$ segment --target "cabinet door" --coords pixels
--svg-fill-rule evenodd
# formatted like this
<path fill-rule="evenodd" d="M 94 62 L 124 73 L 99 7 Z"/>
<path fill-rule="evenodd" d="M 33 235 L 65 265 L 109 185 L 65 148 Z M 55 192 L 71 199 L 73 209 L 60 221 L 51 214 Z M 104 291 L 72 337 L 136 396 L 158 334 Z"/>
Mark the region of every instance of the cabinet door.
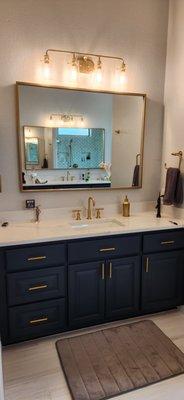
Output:
<path fill-rule="evenodd" d="M 85 263 L 71 266 L 68 267 L 69 271 L 69 325 L 72 327 L 80 327 L 90 324 L 99 322 L 104 319 L 104 291 L 105 283 L 104 277 L 105 264 L 100 262 L 93 262 L 89 263 Z"/>
<path fill-rule="evenodd" d="M 182 304 L 183 276 L 184 262 L 183 251 L 173 251 L 171 252 L 159 253 L 150 255 L 146 255 L 143 257 L 142 274 L 142 307 L 143 311 L 157 311 L 165 309 L 176 306 Z"/>
<path fill-rule="evenodd" d="M 106 269 L 107 270 L 106 277 L 106 316 L 109 318 L 122 318 L 131 315 L 135 315 L 139 309 L 140 297 L 140 257 L 129 257 L 125 258 L 116 260 L 111 260 L 107 262 Z"/>

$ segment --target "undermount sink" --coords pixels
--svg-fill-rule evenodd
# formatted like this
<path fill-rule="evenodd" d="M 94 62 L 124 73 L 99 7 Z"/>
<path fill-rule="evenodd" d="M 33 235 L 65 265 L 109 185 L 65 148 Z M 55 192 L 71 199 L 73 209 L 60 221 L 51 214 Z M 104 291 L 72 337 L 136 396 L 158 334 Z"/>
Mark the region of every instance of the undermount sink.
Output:
<path fill-rule="evenodd" d="M 94 228 L 95 229 L 103 227 L 110 228 L 111 228 L 123 226 L 125 225 L 119 221 L 115 219 L 105 219 L 107 220 L 102 219 L 102 220 L 81 221 L 77 221 L 70 224 L 71 227 L 75 229 L 85 229 L 90 228 L 90 229 Z"/>
<path fill-rule="evenodd" d="M 124 226 L 125 225 L 118 220 L 114 219 L 102 219 L 96 220 L 98 219 L 89 220 L 85 219 L 85 220 L 69 222 L 56 221 L 57 220 L 51 221 L 40 221 L 39 223 L 31 222 L 26 222 L 20 223 L 13 225 L 14 227 L 22 229 L 35 230 L 41 231 L 47 229 L 51 230 L 60 228 L 67 228 L 67 226 L 73 229 L 99 229 L 104 228 L 105 230 Z"/>

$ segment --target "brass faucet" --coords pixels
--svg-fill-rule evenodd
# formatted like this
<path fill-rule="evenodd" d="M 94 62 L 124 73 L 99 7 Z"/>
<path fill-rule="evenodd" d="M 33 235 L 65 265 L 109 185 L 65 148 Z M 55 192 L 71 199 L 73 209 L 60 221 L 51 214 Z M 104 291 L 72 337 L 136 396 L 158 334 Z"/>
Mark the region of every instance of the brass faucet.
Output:
<path fill-rule="evenodd" d="M 40 220 L 40 216 L 41 212 L 40 205 L 37 205 L 35 208 L 35 221 L 37 224 Z"/>
<path fill-rule="evenodd" d="M 87 215 L 87 219 L 92 219 L 93 214 L 92 211 L 92 207 L 95 207 L 95 199 L 94 201 L 93 197 L 90 196 L 88 199 L 88 204 Z M 92 206 L 91 208 L 91 204 L 92 202 Z"/>

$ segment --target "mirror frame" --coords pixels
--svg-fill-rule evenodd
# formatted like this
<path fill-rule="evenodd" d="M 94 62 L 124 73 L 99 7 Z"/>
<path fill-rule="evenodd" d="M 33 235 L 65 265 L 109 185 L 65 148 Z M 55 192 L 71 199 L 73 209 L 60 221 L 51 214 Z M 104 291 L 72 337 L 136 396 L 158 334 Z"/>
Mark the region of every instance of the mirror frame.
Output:
<path fill-rule="evenodd" d="M 84 89 L 86 88 L 69 87 L 54 85 L 45 84 L 45 85 L 37 83 L 17 81 L 15 87 L 16 85 L 16 112 L 17 132 L 18 154 L 19 178 L 19 185 L 20 191 L 24 193 L 29 192 L 43 192 L 66 191 L 78 191 L 107 190 L 105 191 L 114 190 L 127 190 L 131 189 L 136 190 L 142 188 L 143 177 L 144 157 L 144 146 L 145 132 L 146 112 L 147 96 L 145 93 L 131 92 L 125 92 L 100 90 Z M 21 149 L 21 145 L 20 128 L 21 130 L 20 121 L 19 96 L 19 86 L 29 86 L 52 89 L 59 89 L 77 91 L 93 93 L 100 93 L 118 95 L 138 96 L 143 98 L 143 106 L 142 127 L 141 138 L 140 155 L 141 153 L 140 162 L 141 170 L 140 185 L 138 186 L 132 186 L 124 187 L 126 186 L 118 187 L 103 187 L 93 188 L 89 187 L 81 188 L 55 188 L 49 189 L 45 188 L 41 189 L 30 189 L 24 190 L 22 182 L 22 164 Z"/>

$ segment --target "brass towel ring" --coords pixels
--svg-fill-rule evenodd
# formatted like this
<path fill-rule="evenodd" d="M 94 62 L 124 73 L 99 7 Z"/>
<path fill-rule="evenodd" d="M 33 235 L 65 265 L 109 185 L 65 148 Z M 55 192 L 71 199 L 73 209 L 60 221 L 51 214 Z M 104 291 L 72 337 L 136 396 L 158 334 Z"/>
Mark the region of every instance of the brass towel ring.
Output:
<path fill-rule="evenodd" d="M 179 164 L 178 167 L 180 171 L 181 165 L 181 164 L 183 156 L 183 152 L 181 151 L 177 152 L 172 152 L 171 155 L 179 157 Z M 167 164 L 166 162 L 165 164 L 165 168 L 168 169 Z"/>

